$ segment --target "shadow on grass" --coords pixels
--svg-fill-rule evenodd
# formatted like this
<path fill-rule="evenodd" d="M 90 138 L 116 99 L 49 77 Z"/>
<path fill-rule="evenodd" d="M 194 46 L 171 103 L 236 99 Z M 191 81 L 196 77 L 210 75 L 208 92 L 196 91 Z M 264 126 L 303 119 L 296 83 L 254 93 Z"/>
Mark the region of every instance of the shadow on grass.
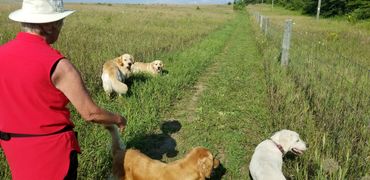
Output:
<path fill-rule="evenodd" d="M 283 160 L 283 162 L 286 164 L 290 162 L 292 163 L 296 163 L 298 156 L 293 153 L 289 151 L 284 155 Z M 285 171 L 284 170 L 284 175 L 287 180 L 293 180 L 297 178 L 293 176 L 290 176 L 293 174 L 290 172 L 286 172 L 288 171 L 287 167 Z"/>
<path fill-rule="evenodd" d="M 224 176 L 226 172 L 226 168 L 220 163 L 220 164 L 217 168 L 213 169 L 211 174 L 210 178 L 207 178 L 207 180 L 221 180 L 223 176 Z"/>
<path fill-rule="evenodd" d="M 136 83 L 144 83 L 150 79 L 151 77 L 149 75 L 142 73 L 138 73 L 140 74 L 134 74 L 129 78 L 125 81 L 125 83 L 128 87 L 128 91 L 126 95 L 126 96 L 130 97 L 133 94 L 131 90 L 131 86 Z"/>
<path fill-rule="evenodd" d="M 165 69 L 163 69 L 162 72 L 161 76 L 162 75 L 168 75 L 169 73 L 169 71 Z M 370 71 L 370 70 L 369 69 L 369 71 Z"/>
<path fill-rule="evenodd" d="M 125 83 L 128 87 L 128 91 L 126 95 L 126 96 L 130 97 L 133 93 L 131 87 L 134 84 L 139 84 L 144 83 L 151 79 L 152 78 L 156 78 L 155 76 L 145 73 L 136 73 L 138 74 L 134 74 L 129 78 L 125 81 Z M 161 76 L 167 75 L 169 72 L 167 70 L 163 70 Z"/>
<path fill-rule="evenodd" d="M 137 149 L 148 156 L 153 159 L 161 160 L 165 154 L 169 158 L 177 156 L 178 152 L 176 149 L 177 144 L 175 140 L 171 137 L 171 134 L 179 131 L 182 127 L 178 120 L 170 120 L 163 123 L 162 122 L 161 129 L 162 133 L 158 134 L 144 135 L 146 136 L 139 137 L 128 143 L 128 147 Z"/>

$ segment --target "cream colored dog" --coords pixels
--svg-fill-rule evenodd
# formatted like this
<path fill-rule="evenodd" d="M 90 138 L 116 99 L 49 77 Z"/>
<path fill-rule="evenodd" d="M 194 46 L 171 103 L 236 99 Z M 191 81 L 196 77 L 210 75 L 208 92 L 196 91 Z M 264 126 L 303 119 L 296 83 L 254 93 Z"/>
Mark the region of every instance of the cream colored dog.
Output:
<path fill-rule="evenodd" d="M 197 147 L 193 149 L 183 158 L 167 164 L 160 161 L 152 159 L 137 150 L 131 149 L 124 150 L 125 148 L 120 141 L 118 128 L 114 125 L 107 125 L 106 127 L 109 131 L 112 137 L 113 170 L 113 179 L 138 180 L 173 180 L 177 179 L 188 180 L 205 180 L 205 178 L 209 178 L 213 169 L 218 167 L 220 162 L 216 159 L 208 149 L 201 147 Z"/>
<path fill-rule="evenodd" d="M 139 62 L 135 62 L 132 66 L 132 72 L 135 73 L 148 73 L 153 75 L 157 75 L 161 73 L 164 67 L 164 65 L 162 61 L 160 60 L 154 60 L 154 61 L 149 63 Z"/>
<path fill-rule="evenodd" d="M 102 76 L 101 76 L 103 84 L 104 92 L 105 90 L 106 94 L 110 96 L 113 91 L 119 94 L 119 95 L 126 94 L 128 90 L 128 86 L 125 84 L 125 80 L 131 75 L 131 67 L 134 62 L 134 59 L 132 55 L 128 54 L 123 54 L 123 55 L 112 60 L 110 60 L 104 63 L 103 68 Z"/>
<path fill-rule="evenodd" d="M 286 179 L 282 172 L 283 157 L 288 151 L 292 152 L 297 155 L 301 155 L 307 148 L 305 142 L 300 139 L 299 134 L 293 131 L 284 129 L 275 133 L 270 139 L 265 140 L 258 145 L 255 150 L 253 155 L 249 166 L 250 174 L 254 180 L 284 180 Z"/>

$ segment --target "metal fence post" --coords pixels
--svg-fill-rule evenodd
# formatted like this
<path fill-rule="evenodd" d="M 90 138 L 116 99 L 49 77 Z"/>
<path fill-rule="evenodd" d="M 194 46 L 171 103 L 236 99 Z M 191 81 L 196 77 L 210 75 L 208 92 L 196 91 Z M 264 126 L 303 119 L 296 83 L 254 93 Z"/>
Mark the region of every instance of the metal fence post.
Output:
<path fill-rule="evenodd" d="M 263 27 L 264 16 L 262 14 L 260 17 L 259 24 L 261 30 Z"/>
<path fill-rule="evenodd" d="M 318 3 L 317 10 L 316 19 L 319 20 L 320 12 L 321 4 L 321 0 L 319 0 Z"/>
<path fill-rule="evenodd" d="M 268 17 L 264 17 L 263 22 L 263 26 L 262 30 L 263 30 L 265 36 L 267 36 L 268 29 L 269 19 Z"/>
<path fill-rule="evenodd" d="M 289 55 L 290 41 L 291 37 L 292 25 L 292 19 L 287 19 L 285 22 L 284 34 L 283 39 L 282 46 L 281 63 L 282 66 L 286 66 L 288 65 Z"/>

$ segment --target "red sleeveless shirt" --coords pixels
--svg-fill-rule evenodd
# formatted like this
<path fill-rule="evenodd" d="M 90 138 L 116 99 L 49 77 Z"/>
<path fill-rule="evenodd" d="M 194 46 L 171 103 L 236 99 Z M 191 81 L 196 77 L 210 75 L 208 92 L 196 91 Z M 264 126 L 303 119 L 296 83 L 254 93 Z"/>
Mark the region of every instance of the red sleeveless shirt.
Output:
<path fill-rule="evenodd" d="M 67 126 L 74 126 L 70 119 L 70 114 L 66 106 L 69 102 L 65 95 L 52 84 L 51 77 L 51 72 L 53 67 L 63 56 L 49 45 L 41 36 L 20 32 L 15 39 L 1 46 L 0 47 L 0 131 L 19 134 L 48 134 L 56 132 Z M 63 179 L 67 173 L 69 165 L 69 160 L 70 152 L 74 150 L 80 152 L 79 145 L 74 133 L 70 131 L 46 136 L 17 138 L 17 137 L 12 138 L 8 141 L 0 140 L 0 146 L 3 150 L 10 168 L 13 180 L 40 180 Z"/>
<path fill-rule="evenodd" d="M 62 92 L 55 88 L 51 81 L 51 70 L 54 64 L 63 57 L 60 53 L 51 47 L 43 38 L 39 36 L 21 32 L 16 38 L 0 47 L 0 131 L 12 133 L 29 134 L 46 134 L 55 132 L 62 129 L 67 125 L 74 126 L 70 119 L 70 113 L 66 106 L 69 102 Z"/>

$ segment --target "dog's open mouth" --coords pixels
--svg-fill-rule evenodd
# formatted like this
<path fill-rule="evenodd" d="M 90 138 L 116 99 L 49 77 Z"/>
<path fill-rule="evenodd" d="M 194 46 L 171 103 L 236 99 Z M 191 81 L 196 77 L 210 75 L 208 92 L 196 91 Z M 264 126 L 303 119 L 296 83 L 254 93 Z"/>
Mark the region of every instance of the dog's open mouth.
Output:
<path fill-rule="evenodd" d="M 296 148 L 293 148 L 291 152 L 295 154 L 295 155 L 299 155 L 303 154 L 304 151 Z"/>

